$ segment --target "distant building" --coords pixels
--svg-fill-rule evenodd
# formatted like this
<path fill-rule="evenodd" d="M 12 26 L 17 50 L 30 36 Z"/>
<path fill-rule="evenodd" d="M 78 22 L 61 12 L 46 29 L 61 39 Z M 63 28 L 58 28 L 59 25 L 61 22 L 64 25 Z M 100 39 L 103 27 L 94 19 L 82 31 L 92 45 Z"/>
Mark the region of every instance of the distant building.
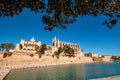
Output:
<path fill-rule="evenodd" d="M 102 55 L 103 58 L 111 58 L 113 56 L 109 55 Z"/>
<path fill-rule="evenodd" d="M 102 56 L 98 54 L 93 52 L 90 52 L 84 55 L 87 57 L 100 57 Z"/>
<path fill-rule="evenodd" d="M 104 61 L 106 61 L 107 62 L 112 60 L 112 56 L 108 55 L 102 55 L 103 62 Z"/>
<path fill-rule="evenodd" d="M 36 46 L 41 46 L 41 42 L 40 41 L 36 42 L 35 41 L 34 37 L 33 37 L 29 40 L 31 41 L 24 40 L 22 39 L 19 44 L 16 45 L 16 50 L 35 50 Z"/>

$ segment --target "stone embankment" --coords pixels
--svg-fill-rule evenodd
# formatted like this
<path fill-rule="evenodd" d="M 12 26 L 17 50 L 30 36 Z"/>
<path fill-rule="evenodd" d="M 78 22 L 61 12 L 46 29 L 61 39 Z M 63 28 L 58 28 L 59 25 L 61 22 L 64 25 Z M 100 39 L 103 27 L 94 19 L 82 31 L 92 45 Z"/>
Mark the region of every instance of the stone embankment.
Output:
<path fill-rule="evenodd" d="M 90 79 L 93 80 L 120 80 L 120 76 L 113 76 L 111 77 L 102 78 L 94 79 Z"/>
<path fill-rule="evenodd" d="M 76 57 L 72 58 L 74 57 L 70 58 L 66 57 L 60 57 L 58 60 L 55 56 L 54 58 L 49 56 L 42 56 L 42 58 L 38 58 L 38 55 L 36 55 L 32 57 L 31 57 L 28 55 L 13 55 L 9 57 L 3 58 L 3 54 L 0 54 L 0 80 L 3 80 L 6 75 L 12 70 L 15 69 L 24 68 L 39 67 L 47 66 L 56 65 L 69 64 L 73 64 L 88 63 L 93 63 L 93 59 L 90 57 Z"/>
<path fill-rule="evenodd" d="M 38 56 L 36 55 L 33 57 L 28 56 L 30 55 L 13 55 L 9 57 L 3 58 L 3 54 L 0 54 L 0 80 L 3 80 L 6 75 L 12 70 L 15 69 L 24 68 L 39 67 L 47 66 L 56 65 L 68 64 L 72 64 L 87 63 L 91 63 L 93 62 L 92 58 L 88 57 L 78 57 L 80 58 L 76 57 L 72 58 L 64 57 L 60 57 L 58 60 L 55 56 L 54 58 L 52 57 L 46 56 L 42 56 L 42 58 L 38 58 Z"/>
<path fill-rule="evenodd" d="M 0 71 L 0 80 L 2 80 L 6 77 L 4 76 L 8 76 L 6 75 L 12 70 L 10 69 L 1 68 Z"/>

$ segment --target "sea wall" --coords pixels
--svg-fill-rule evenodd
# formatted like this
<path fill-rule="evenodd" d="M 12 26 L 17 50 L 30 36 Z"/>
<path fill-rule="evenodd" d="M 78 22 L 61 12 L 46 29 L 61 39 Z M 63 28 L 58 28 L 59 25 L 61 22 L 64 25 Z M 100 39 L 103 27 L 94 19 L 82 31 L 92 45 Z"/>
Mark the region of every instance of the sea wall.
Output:
<path fill-rule="evenodd" d="M 59 58 L 58 60 L 55 56 L 54 58 L 51 56 L 52 57 L 48 56 L 42 56 L 42 58 L 38 58 L 38 55 L 36 55 L 32 57 L 28 55 L 13 55 L 9 57 L 3 58 L 3 54 L 0 54 L 0 80 L 4 80 L 2 79 L 8 74 L 10 70 L 14 69 L 25 68 L 38 67 L 47 66 L 56 65 L 69 64 L 84 63 L 93 63 L 93 62 L 92 58 L 88 57 L 70 57 L 72 58 L 64 57 L 59 57 Z"/>

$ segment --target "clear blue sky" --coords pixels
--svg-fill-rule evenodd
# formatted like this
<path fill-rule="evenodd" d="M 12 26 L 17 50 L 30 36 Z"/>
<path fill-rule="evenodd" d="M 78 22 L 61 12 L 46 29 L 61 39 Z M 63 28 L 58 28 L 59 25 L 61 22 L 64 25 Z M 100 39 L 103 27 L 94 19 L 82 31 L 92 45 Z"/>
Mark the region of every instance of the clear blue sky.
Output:
<path fill-rule="evenodd" d="M 69 25 L 67 25 L 67 29 L 63 30 L 64 29 L 56 29 L 56 28 L 51 31 L 48 31 L 44 30 L 44 26 L 45 26 L 41 21 L 41 14 L 34 14 L 34 12 L 31 12 L 27 9 L 25 9 L 20 15 L 16 16 L 12 17 L 14 18 L 8 17 L 3 17 L 5 18 L 0 17 L 0 44 L 6 42 L 13 42 L 15 46 L 17 42 L 18 44 L 22 38 L 27 40 L 31 39 L 31 37 L 35 36 L 36 41 L 40 41 L 43 43 L 47 43 L 45 44 L 51 45 L 52 38 L 55 36 L 61 40 L 62 41 L 70 42 L 75 43 L 79 43 L 81 47 L 84 51 L 85 53 L 88 52 L 95 52 L 100 54 L 111 55 L 120 55 L 120 20 L 119 23 L 115 26 L 114 26 L 112 30 L 111 30 L 106 27 L 101 25 L 103 21 L 106 17 L 102 16 L 96 17 L 97 18 L 89 16 L 84 17 L 80 17 L 78 18 L 76 23 Z"/>

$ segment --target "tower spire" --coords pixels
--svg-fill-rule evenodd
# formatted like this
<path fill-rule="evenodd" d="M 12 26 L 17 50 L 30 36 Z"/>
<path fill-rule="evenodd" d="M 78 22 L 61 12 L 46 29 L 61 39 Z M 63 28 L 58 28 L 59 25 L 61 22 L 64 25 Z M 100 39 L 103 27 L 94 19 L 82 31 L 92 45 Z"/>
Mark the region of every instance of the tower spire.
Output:
<path fill-rule="evenodd" d="M 30 41 L 35 42 L 35 40 L 33 36 Z"/>
<path fill-rule="evenodd" d="M 56 36 L 55 35 L 54 40 L 56 40 Z"/>

